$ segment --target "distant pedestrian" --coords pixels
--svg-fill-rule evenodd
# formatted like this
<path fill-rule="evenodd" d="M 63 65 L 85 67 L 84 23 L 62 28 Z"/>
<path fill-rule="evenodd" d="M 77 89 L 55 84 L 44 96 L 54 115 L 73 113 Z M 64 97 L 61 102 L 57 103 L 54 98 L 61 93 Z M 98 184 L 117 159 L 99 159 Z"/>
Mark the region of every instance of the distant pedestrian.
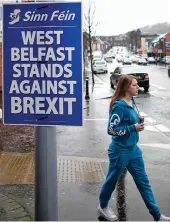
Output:
<path fill-rule="evenodd" d="M 126 168 L 131 174 L 142 197 L 144 201 L 146 206 L 153 217 L 155 221 L 170 221 L 170 217 L 167 217 L 161 214 L 159 207 L 156 202 L 145 170 L 144 162 L 141 149 L 137 145 L 139 138 L 139 132 L 144 130 L 144 126 L 143 119 L 135 109 L 135 102 L 133 96 L 138 96 L 138 85 L 136 80 L 133 76 L 127 75 L 122 75 L 119 80 L 114 94 L 110 106 L 110 113 L 108 125 L 108 134 L 112 136 L 112 141 L 109 147 L 108 152 L 109 160 L 110 162 L 107 176 L 103 185 L 101 191 L 99 198 L 100 203 L 98 209 L 99 214 L 108 220 L 117 220 L 117 217 L 114 213 L 109 207 L 108 204 L 112 194 L 115 189 L 116 184 L 122 174 Z"/>

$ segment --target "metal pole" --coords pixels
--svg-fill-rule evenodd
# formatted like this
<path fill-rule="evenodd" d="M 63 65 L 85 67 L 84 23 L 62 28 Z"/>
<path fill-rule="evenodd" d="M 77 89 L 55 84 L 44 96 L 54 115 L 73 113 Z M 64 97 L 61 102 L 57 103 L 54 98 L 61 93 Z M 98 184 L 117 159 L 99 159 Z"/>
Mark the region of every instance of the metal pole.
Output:
<path fill-rule="evenodd" d="M 86 92 L 85 99 L 88 100 L 90 99 L 89 92 L 89 77 L 86 77 Z"/>
<path fill-rule="evenodd" d="M 37 126 L 35 130 L 36 139 L 35 160 L 35 221 L 57 221 L 58 217 L 57 208 L 57 163 L 56 140 L 56 127 L 50 126 Z"/>

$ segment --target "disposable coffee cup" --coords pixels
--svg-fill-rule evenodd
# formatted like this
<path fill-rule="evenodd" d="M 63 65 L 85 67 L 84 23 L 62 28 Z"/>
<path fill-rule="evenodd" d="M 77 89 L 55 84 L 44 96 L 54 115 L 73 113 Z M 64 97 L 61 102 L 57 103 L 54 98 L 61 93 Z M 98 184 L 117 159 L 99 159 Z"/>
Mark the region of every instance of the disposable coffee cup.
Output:
<path fill-rule="evenodd" d="M 140 123 L 144 123 L 144 117 L 142 116 L 138 117 L 140 118 Z"/>

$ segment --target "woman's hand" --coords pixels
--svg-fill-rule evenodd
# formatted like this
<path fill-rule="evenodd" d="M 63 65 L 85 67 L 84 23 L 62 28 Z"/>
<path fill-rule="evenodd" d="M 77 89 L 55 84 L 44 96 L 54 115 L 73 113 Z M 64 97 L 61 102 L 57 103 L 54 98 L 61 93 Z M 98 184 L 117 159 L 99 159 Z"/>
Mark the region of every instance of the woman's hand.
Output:
<path fill-rule="evenodd" d="M 138 124 L 139 123 L 135 124 L 136 129 L 139 133 L 139 131 L 143 131 L 144 129 L 144 123 Z"/>

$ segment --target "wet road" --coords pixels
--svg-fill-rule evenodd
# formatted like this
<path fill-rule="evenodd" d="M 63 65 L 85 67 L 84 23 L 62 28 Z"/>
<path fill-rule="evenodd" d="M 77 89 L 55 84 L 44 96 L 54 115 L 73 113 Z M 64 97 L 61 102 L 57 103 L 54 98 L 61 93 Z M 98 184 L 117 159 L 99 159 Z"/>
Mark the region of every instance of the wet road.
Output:
<path fill-rule="evenodd" d="M 169 103 L 170 95 L 170 79 L 168 76 L 167 71 L 167 67 L 163 65 L 161 66 L 151 65 L 147 65 L 149 66 L 140 66 L 143 71 L 145 70 L 149 75 L 150 79 L 150 89 L 148 93 L 144 93 L 142 88 L 140 88 L 139 95 L 137 99 L 137 102 L 139 106 L 142 111 L 147 113 L 148 115 L 153 117 L 170 127 L 170 101 Z M 97 75 L 109 88 L 110 86 L 110 72 L 114 70 L 117 65 L 120 65 L 120 63 L 114 62 L 112 64 L 108 64 L 108 68 L 109 70 L 108 74 L 99 74 Z M 137 65 L 132 65 L 135 66 L 139 66 Z"/>

